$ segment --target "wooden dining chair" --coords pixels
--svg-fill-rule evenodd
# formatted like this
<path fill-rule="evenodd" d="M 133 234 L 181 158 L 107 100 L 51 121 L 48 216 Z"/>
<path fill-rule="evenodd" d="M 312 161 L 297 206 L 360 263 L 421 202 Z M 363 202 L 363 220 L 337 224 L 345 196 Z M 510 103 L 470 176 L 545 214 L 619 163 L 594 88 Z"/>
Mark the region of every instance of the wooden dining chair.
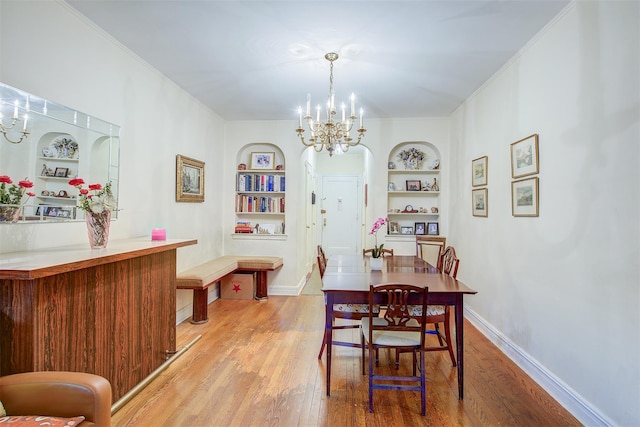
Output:
<path fill-rule="evenodd" d="M 446 246 L 446 237 L 435 236 L 417 235 L 416 238 L 416 256 L 426 261 L 434 267 L 438 267 L 440 255 L 443 253 Z"/>
<path fill-rule="evenodd" d="M 321 245 L 317 245 L 317 260 L 320 277 L 322 278 L 326 269 L 326 265 L 327 261 L 326 256 L 323 249 L 322 249 Z"/>
<path fill-rule="evenodd" d="M 394 254 L 394 250 L 392 249 L 384 249 L 384 247 L 381 251 L 382 256 L 393 256 Z M 371 254 L 373 250 L 372 248 L 368 249 L 363 249 L 363 255 L 371 255 Z"/>
<path fill-rule="evenodd" d="M 427 305 L 426 319 L 427 325 L 433 325 L 433 329 L 426 327 L 426 333 L 437 336 L 439 346 L 427 346 L 424 351 L 448 351 L 453 367 L 457 366 L 451 335 L 451 312 L 449 306 L 441 305 Z M 439 269 L 442 274 L 446 274 L 456 278 L 458 269 L 459 261 L 456 255 L 455 250 L 452 246 L 448 246 L 440 255 L 438 262 Z M 412 306 L 409 311 L 416 319 L 420 317 L 422 313 L 419 306 Z M 404 351 L 398 351 L 396 354 L 396 367 L 399 367 L 400 359 L 399 361 L 400 354 Z M 440 328 L 441 322 L 444 326 L 444 335 Z"/>
<path fill-rule="evenodd" d="M 377 389 L 382 390 L 421 391 L 421 414 L 426 415 L 425 340 L 425 334 L 428 288 L 402 284 L 383 284 L 381 285 L 370 285 L 369 298 L 369 304 L 373 305 L 375 300 L 386 299 L 386 309 L 384 317 L 374 317 L 371 312 L 362 324 L 362 369 L 364 375 L 365 351 L 365 345 L 368 349 L 369 397 L 369 412 L 373 412 L 373 391 Z M 374 367 L 374 358 L 377 351 L 382 348 L 395 349 L 396 353 L 400 351 L 412 352 L 413 356 L 413 368 L 412 375 L 381 375 L 376 373 Z M 423 314 L 420 319 L 416 320 L 409 311 L 409 300 L 413 297 L 412 304 L 417 304 Z"/>
<path fill-rule="evenodd" d="M 334 304 L 332 323 L 337 319 L 342 319 L 352 321 L 360 321 L 369 315 L 369 304 Z M 321 245 L 318 245 L 318 263 L 321 280 L 324 274 L 326 267 L 326 257 L 322 248 Z M 351 324 L 333 325 L 333 329 L 355 329 L 360 328 L 360 323 L 349 323 Z M 333 345 L 352 347 L 360 347 L 359 343 L 341 341 L 333 340 Z M 319 353 L 318 358 L 320 360 L 326 346 L 326 337 L 323 336 L 323 339 Z M 374 306 L 373 313 L 377 316 L 379 312 L 379 305 Z"/>

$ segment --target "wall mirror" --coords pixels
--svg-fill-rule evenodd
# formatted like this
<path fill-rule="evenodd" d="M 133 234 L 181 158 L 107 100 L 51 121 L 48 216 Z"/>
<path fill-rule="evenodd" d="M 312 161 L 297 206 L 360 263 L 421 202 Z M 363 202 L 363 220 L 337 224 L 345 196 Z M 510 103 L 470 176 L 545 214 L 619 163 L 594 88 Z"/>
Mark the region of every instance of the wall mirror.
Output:
<path fill-rule="evenodd" d="M 24 179 L 35 183 L 31 191 L 36 194 L 25 202 L 27 197 L 22 198 L 23 204 L 16 218 L 19 222 L 40 221 L 44 222 L 84 220 L 84 211 L 76 207 L 78 191 L 68 183 L 73 178 L 80 177 L 88 184 L 99 183 L 103 186 L 110 181 L 114 196 L 118 199 L 119 181 L 119 126 L 4 84 L 0 82 L 0 109 L 2 124 L 0 128 L 0 176 L 8 175 L 15 184 Z M 117 217 L 117 210 L 112 213 L 112 218 Z"/>

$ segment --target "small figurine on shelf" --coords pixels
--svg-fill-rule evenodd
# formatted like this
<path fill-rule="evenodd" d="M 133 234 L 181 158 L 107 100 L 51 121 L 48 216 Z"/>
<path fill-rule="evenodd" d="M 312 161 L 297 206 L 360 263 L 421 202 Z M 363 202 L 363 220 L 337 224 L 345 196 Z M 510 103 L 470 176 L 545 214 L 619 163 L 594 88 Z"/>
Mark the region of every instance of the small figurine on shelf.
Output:
<path fill-rule="evenodd" d="M 434 176 L 433 185 L 432 183 L 430 191 L 439 191 L 439 187 L 437 183 L 436 179 Z"/>
<path fill-rule="evenodd" d="M 283 165 L 279 164 L 277 164 L 275 169 L 278 170 L 283 170 Z"/>
<path fill-rule="evenodd" d="M 242 163 L 241 162 L 238 166 L 238 170 L 246 170 L 247 168 L 246 164 Z"/>
<path fill-rule="evenodd" d="M 422 191 L 430 191 L 431 189 L 431 184 L 428 182 L 426 180 L 423 186 Z"/>

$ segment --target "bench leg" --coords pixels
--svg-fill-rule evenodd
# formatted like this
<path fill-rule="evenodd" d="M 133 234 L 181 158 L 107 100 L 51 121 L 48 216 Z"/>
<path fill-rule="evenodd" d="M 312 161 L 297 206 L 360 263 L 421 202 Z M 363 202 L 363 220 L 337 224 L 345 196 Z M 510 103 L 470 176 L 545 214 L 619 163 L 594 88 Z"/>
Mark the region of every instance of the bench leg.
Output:
<path fill-rule="evenodd" d="M 256 271 L 256 300 L 263 300 L 268 298 L 267 290 L 267 271 Z"/>
<path fill-rule="evenodd" d="M 208 322 L 208 315 L 207 311 L 208 307 L 208 292 L 207 288 L 203 289 L 194 289 L 193 294 L 193 311 L 192 318 L 190 322 L 193 324 L 202 324 Z"/>

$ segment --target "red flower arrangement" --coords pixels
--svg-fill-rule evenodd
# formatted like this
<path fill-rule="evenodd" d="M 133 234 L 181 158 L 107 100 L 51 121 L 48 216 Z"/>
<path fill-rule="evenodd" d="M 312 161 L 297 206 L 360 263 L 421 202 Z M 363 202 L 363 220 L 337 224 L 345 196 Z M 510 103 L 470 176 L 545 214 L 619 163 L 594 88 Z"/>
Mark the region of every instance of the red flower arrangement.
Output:
<path fill-rule="evenodd" d="M 26 190 L 33 187 L 33 182 L 26 180 L 22 180 L 18 182 L 18 185 L 15 185 L 9 176 L 4 175 L 0 177 L 0 204 L 7 205 L 21 205 L 23 197 L 25 194 L 30 197 L 36 196 L 33 192 L 27 192 Z M 25 202 L 28 200 L 28 197 Z"/>
<path fill-rule="evenodd" d="M 79 191 L 78 206 L 82 210 L 99 214 L 105 211 L 112 211 L 116 209 L 117 203 L 115 198 L 112 193 L 110 181 L 104 187 L 100 184 L 91 184 L 86 187 L 82 187 L 86 184 L 82 178 L 74 178 L 69 181 L 69 185 L 76 187 Z"/>

